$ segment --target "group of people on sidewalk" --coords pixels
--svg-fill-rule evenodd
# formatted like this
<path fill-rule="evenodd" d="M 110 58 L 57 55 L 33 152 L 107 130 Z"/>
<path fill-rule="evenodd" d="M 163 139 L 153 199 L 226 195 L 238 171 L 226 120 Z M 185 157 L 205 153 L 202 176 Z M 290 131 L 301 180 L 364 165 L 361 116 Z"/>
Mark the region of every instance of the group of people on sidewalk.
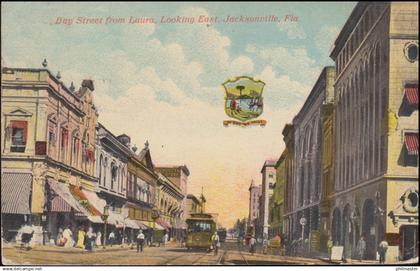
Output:
<path fill-rule="evenodd" d="M 359 261 L 365 260 L 366 256 L 367 247 L 365 239 L 365 236 L 362 234 L 359 239 L 356 246 L 356 256 Z M 386 255 L 388 248 L 388 243 L 385 239 L 379 243 L 377 251 L 379 256 L 379 261 L 380 265 L 385 263 Z M 327 243 L 328 251 L 328 252 L 331 258 L 333 244 L 333 240 L 330 236 Z"/>

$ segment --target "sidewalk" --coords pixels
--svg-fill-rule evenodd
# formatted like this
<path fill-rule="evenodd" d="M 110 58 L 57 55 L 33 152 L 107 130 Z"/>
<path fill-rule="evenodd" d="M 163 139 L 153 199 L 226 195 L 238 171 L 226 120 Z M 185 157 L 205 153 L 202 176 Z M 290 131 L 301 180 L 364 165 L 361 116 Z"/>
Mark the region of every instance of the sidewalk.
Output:
<path fill-rule="evenodd" d="M 136 249 L 136 244 L 131 245 L 129 244 L 125 244 L 123 245 L 114 245 L 111 247 L 110 245 L 106 245 L 105 248 L 102 246 L 98 247 L 94 247 L 92 252 L 86 250 L 81 248 L 71 247 L 63 247 L 52 245 L 37 245 L 29 249 L 32 251 L 38 251 L 53 252 L 74 253 L 78 253 L 83 252 L 88 253 L 96 253 L 103 252 L 116 251 Z M 13 249 L 20 250 L 20 245 L 16 243 L 3 243 L 2 246 L 3 249 Z M 176 243 L 167 243 L 166 246 L 161 246 L 161 248 L 168 247 L 181 247 Z M 149 247 L 154 247 L 159 248 L 158 246 L 151 246 Z"/>

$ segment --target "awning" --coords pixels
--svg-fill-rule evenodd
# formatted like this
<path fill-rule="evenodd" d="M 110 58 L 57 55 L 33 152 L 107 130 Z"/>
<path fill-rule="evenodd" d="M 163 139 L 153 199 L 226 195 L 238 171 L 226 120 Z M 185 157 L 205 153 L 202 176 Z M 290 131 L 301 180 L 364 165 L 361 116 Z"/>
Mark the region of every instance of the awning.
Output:
<path fill-rule="evenodd" d="M 118 228 L 123 228 L 125 223 L 124 218 L 123 216 L 117 213 L 110 211 L 109 210 L 108 222 L 107 220 L 108 224 L 110 224 L 114 225 Z"/>
<path fill-rule="evenodd" d="M 412 105 L 418 105 L 418 100 L 419 102 L 418 95 L 418 86 L 412 85 L 410 85 L 405 87 L 405 95 L 409 104 Z"/>
<path fill-rule="evenodd" d="M 407 149 L 409 155 L 418 155 L 419 144 L 418 141 L 418 133 L 405 133 L 405 145 Z"/>
<path fill-rule="evenodd" d="M 96 216 L 100 216 L 101 214 L 101 212 L 97 209 L 93 205 L 87 198 L 85 194 L 81 190 L 78 186 L 70 185 L 69 189 L 71 193 L 76 200 L 80 202 L 83 202 L 83 207 L 88 211 L 89 215 Z"/>
<path fill-rule="evenodd" d="M 130 219 L 126 219 L 125 222 L 127 228 L 138 229 L 140 229 L 140 227 L 135 221 Z"/>
<path fill-rule="evenodd" d="M 167 230 L 171 228 L 172 228 L 172 226 L 168 224 L 165 220 L 161 219 L 157 219 L 156 222 L 157 223 L 165 229 Z"/>
<path fill-rule="evenodd" d="M 138 225 L 140 229 L 145 230 L 149 229 L 148 228 L 147 226 L 140 221 L 138 220 L 134 220 L 134 222 Z"/>
<path fill-rule="evenodd" d="M 49 187 L 59 196 L 54 197 L 53 201 L 52 202 L 51 211 L 56 212 L 70 212 L 72 207 L 77 212 L 84 212 L 84 209 L 82 205 L 74 198 L 70 192 L 68 187 L 67 184 L 56 181 L 52 179 L 47 179 Z"/>
<path fill-rule="evenodd" d="M 141 221 L 142 223 L 146 225 L 150 228 L 156 230 L 166 230 L 163 227 L 156 222 L 156 223 L 149 221 Z"/>
<path fill-rule="evenodd" d="M 1 212 L 11 214 L 31 214 L 30 204 L 32 183 L 32 175 L 25 173 L 2 173 L 1 178 Z"/>
<path fill-rule="evenodd" d="M 105 200 L 98 197 L 96 193 L 95 192 L 84 189 L 81 190 L 81 191 L 89 202 L 92 205 L 100 212 L 102 212 L 107 204 Z"/>

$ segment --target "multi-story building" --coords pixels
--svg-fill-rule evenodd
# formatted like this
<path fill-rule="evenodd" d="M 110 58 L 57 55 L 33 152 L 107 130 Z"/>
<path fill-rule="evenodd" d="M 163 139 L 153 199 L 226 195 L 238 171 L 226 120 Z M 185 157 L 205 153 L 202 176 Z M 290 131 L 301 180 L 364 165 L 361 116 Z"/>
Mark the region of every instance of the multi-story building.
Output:
<path fill-rule="evenodd" d="M 262 178 L 262 204 L 263 206 L 262 211 L 260 214 L 262 219 L 262 223 L 263 237 L 265 239 L 269 238 L 268 234 L 269 226 L 268 222 L 269 218 L 269 202 L 273 194 L 274 184 L 276 180 L 276 172 L 275 165 L 277 161 L 273 159 L 274 160 L 266 160 L 261 170 Z"/>
<path fill-rule="evenodd" d="M 257 220 L 259 216 L 259 196 L 260 198 L 262 192 L 262 188 L 261 185 L 255 185 L 254 180 L 252 180 L 249 189 L 249 207 L 248 222 L 248 226 L 253 228 L 255 231 L 255 227 L 259 224 Z"/>
<path fill-rule="evenodd" d="M 178 229 L 175 234 L 177 240 L 181 240 L 183 237 L 183 230 L 185 230 L 187 225 L 186 225 L 185 221 L 187 217 L 187 191 L 188 177 L 190 173 L 186 165 L 181 166 L 159 166 L 155 167 L 155 171 L 160 173 L 167 177 L 167 178 L 179 188 L 183 196 L 181 204 L 181 210 L 179 213 L 176 223 L 176 228 Z"/>
<path fill-rule="evenodd" d="M 336 147 L 334 154 L 334 177 L 335 183 L 333 199 L 332 230 L 334 241 L 344 247 L 345 257 L 353 257 L 359 235 L 364 235 L 367 243 L 367 259 L 375 259 L 378 243 L 385 239 L 389 242 L 387 261 L 396 261 L 418 255 L 418 4 L 413 2 L 360 2 L 355 7 L 336 40 L 331 56 L 337 66 L 334 119 L 334 142 Z"/>
<path fill-rule="evenodd" d="M 154 171 L 154 167 L 151 156 L 148 142 L 146 141 L 143 149 L 137 154 L 137 147 L 133 146 L 132 149 L 132 153 L 128 161 L 127 187 L 126 191 L 127 201 L 124 207 L 128 209 L 128 218 L 136 221 L 140 228 L 145 229 L 145 225 L 147 227 L 146 234 L 151 237 L 153 230 L 163 230 L 165 229 L 156 222 L 158 215 L 158 211 L 155 206 L 156 198 L 156 191 L 158 176 Z M 130 146 L 130 138 L 126 135 L 121 135 L 117 138 L 127 146 Z"/>
<path fill-rule="evenodd" d="M 276 180 L 274 184 L 274 189 L 273 194 L 270 201 L 269 208 L 269 236 L 283 235 L 283 227 L 284 205 L 284 189 L 286 173 L 286 160 L 288 155 L 287 153 L 287 149 L 285 149 L 276 163 L 275 167 L 276 171 Z"/>
<path fill-rule="evenodd" d="M 334 147 L 333 126 L 333 111 L 334 107 L 333 100 L 328 100 L 323 103 L 321 110 L 322 120 L 322 170 L 321 185 L 320 216 L 320 245 L 319 249 L 322 254 L 328 253 L 328 247 L 327 245 L 328 239 L 331 235 L 331 225 L 330 221 L 331 205 L 330 198 L 333 192 L 334 185 L 333 166 L 333 151 Z"/>
<path fill-rule="evenodd" d="M 293 204 L 294 239 L 310 239 L 308 243 L 312 251 L 318 251 L 317 241 L 312 238 L 319 236 L 320 222 L 320 212 L 319 207 L 321 196 L 321 179 L 322 173 L 321 166 L 322 114 L 321 109 L 323 104 L 334 98 L 334 87 L 335 67 L 325 67 L 317 80 L 302 108 L 293 120 L 294 134 L 294 181 L 293 185 L 295 198 Z"/>
<path fill-rule="evenodd" d="M 80 224 L 101 223 L 100 212 L 88 203 L 81 190 L 93 191 L 97 181 L 94 175 L 95 130 L 98 114 L 93 101 L 94 86 L 92 80 L 84 80 L 79 90 L 75 91 L 74 85 L 67 87 L 62 83 L 59 72 L 56 77 L 47 69 L 11 68 L 4 67 L 2 71 L 1 108 L 1 146 L 2 176 L 1 180 L 2 196 L 2 226 L 8 239 L 22 224 L 27 223 L 37 227 L 33 240 L 49 242 L 48 238 L 55 239 L 59 227 L 69 226 L 74 229 Z M 47 67 L 47 61 L 42 64 Z"/>
<path fill-rule="evenodd" d="M 285 159 L 285 168 L 286 168 L 284 184 L 284 213 L 283 232 L 286 240 L 287 248 L 291 240 L 293 240 L 293 227 L 294 223 L 293 218 L 293 212 L 294 190 L 294 179 L 293 175 L 294 171 L 294 130 L 292 124 L 286 124 L 282 131 L 283 137 L 285 144 L 285 151 L 287 151 L 287 155 Z"/>
<path fill-rule="evenodd" d="M 159 210 L 160 216 L 157 222 L 169 232 L 170 238 L 179 230 L 177 227 L 177 220 L 181 212 L 181 206 L 183 198 L 183 195 L 179 187 L 174 184 L 174 183 L 161 173 L 158 173 L 158 192 L 156 205 Z"/>
<path fill-rule="evenodd" d="M 118 228 L 117 233 L 121 233 L 121 239 L 123 239 L 123 235 L 129 237 L 132 241 L 134 233 L 130 229 L 139 229 L 138 225 L 128 217 L 128 209 L 122 207 L 127 203 L 127 177 L 128 173 L 127 168 L 128 161 L 132 153 L 127 145 L 120 141 L 123 137 L 120 140 L 101 124 L 99 122 L 97 126 L 96 149 L 96 156 L 95 176 L 98 180 L 98 186 L 95 192 L 85 193 L 92 203 L 96 203 L 97 209 L 102 210 L 106 204 L 109 208 L 109 216 L 107 222 L 111 227 L 109 231 Z"/>

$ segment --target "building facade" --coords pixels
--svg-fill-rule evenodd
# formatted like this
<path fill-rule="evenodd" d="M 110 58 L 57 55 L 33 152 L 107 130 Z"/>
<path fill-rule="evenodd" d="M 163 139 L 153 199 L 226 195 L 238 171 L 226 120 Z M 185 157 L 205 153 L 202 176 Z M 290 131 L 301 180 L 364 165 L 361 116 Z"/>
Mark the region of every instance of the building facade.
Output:
<path fill-rule="evenodd" d="M 284 197 L 285 185 L 286 169 L 287 149 L 285 149 L 276 163 L 275 167 L 276 171 L 276 179 L 269 207 L 269 237 L 272 237 L 278 235 L 282 236 L 283 234 L 284 204 Z"/>
<path fill-rule="evenodd" d="M 270 200 L 273 194 L 274 186 L 276 179 L 276 172 L 275 165 L 277 161 L 275 160 L 266 160 L 261 170 L 262 178 L 262 194 L 261 192 L 262 198 L 262 212 L 260 213 L 262 221 L 262 226 L 263 238 L 265 239 L 269 238 L 268 234 L 269 228 L 269 223 L 268 225 L 269 217 L 269 210 Z"/>
<path fill-rule="evenodd" d="M 181 230 L 177 228 L 177 222 L 181 213 L 181 208 L 183 197 L 183 195 L 179 187 L 178 187 L 167 178 L 167 177 L 160 173 L 158 173 L 158 192 L 156 206 L 158 207 L 160 215 L 158 222 L 161 226 L 165 228 L 169 233 L 170 237 L 174 236 L 176 232 Z"/>
<path fill-rule="evenodd" d="M 138 150 L 134 145 L 129 161 L 128 159 L 127 190 L 127 201 L 124 208 L 128 209 L 128 218 L 136 221 L 140 228 L 145 229 L 147 237 L 151 238 L 155 231 L 160 230 L 164 230 L 156 221 L 158 217 L 158 211 L 155 205 L 156 200 L 158 175 L 154 172 L 154 168 L 151 156 L 148 142 L 146 142 L 143 149 L 139 152 L 136 151 Z M 121 135 L 118 138 L 130 146 L 130 138 L 126 135 Z"/>
<path fill-rule="evenodd" d="M 259 209 L 259 196 L 260 198 L 262 192 L 262 188 L 261 185 L 255 185 L 254 180 L 252 180 L 249 189 L 249 206 L 248 225 L 249 227 L 253 227 L 255 231 L 255 227 L 258 225 Z"/>
<path fill-rule="evenodd" d="M 156 166 L 155 171 L 164 175 L 173 183 L 179 188 L 183 196 L 181 204 L 181 209 L 178 216 L 176 223 L 176 228 L 180 230 L 178 230 L 175 235 L 177 240 L 181 240 L 183 237 L 183 231 L 186 230 L 186 225 L 185 221 L 187 217 L 187 191 L 188 177 L 190 173 L 186 165 L 181 166 Z"/>
<path fill-rule="evenodd" d="M 102 223 L 100 211 L 93 208 L 80 192 L 84 189 L 92 192 L 98 182 L 94 176 L 95 130 L 98 114 L 93 101 L 94 86 L 92 80 L 84 80 L 79 90 L 75 91 L 74 85 L 67 87 L 60 81 L 61 77 L 59 73 L 55 76 L 47 69 L 24 69 L 3 67 L 2 72 L 2 87 L 1 91 L 2 113 L 1 129 L 2 137 L 1 145 L 2 175 L 2 225 L 8 238 L 23 224 L 33 225 L 36 229 L 34 237 L 35 242 L 49 242 L 49 238 L 54 240 L 60 227 L 69 226 L 74 230 L 79 224 Z"/>
<path fill-rule="evenodd" d="M 337 68 L 334 119 L 335 134 L 334 173 L 335 184 L 331 219 L 334 242 L 344 246 L 345 257 L 353 257 L 359 235 L 364 235 L 367 243 L 367 259 L 375 259 L 378 243 L 386 239 L 390 245 L 387 255 L 387 261 L 395 262 L 399 259 L 406 259 L 418 254 L 417 244 L 418 240 L 418 7 L 416 3 L 401 2 L 373 3 L 358 3 L 335 42 L 331 57 L 336 63 Z"/>
<path fill-rule="evenodd" d="M 294 134 L 294 193 L 295 197 L 293 205 L 294 225 L 293 224 L 294 234 L 293 239 L 309 239 L 307 243 L 310 247 L 305 247 L 305 251 L 319 252 L 320 208 L 321 191 L 322 161 L 321 157 L 322 151 L 322 105 L 327 101 L 333 99 L 334 91 L 335 67 L 325 67 L 319 77 L 302 108 L 293 120 Z"/>
<path fill-rule="evenodd" d="M 294 230 L 293 228 L 294 222 L 293 218 L 294 190 L 294 133 L 293 124 L 286 124 L 282 131 L 283 137 L 285 144 L 285 150 L 287 151 L 287 155 L 285 159 L 285 167 L 284 194 L 284 216 L 283 231 L 285 239 L 285 243 L 288 253 L 289 251 L 289 245 L 293 237 Z"/>

